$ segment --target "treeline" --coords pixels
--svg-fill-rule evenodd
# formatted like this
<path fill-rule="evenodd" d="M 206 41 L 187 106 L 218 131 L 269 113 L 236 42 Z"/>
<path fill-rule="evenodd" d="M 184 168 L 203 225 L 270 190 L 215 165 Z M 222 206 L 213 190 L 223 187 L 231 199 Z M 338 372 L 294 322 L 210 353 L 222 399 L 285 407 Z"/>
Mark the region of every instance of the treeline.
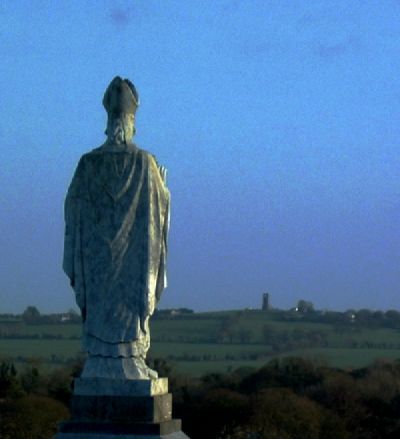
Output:
<path fill-rule="evenodd" d="M 79 340 L 82 338 L 78 335 L 70 335 L 66 336 L 61 334 L 50 334 L 46 333 L 42 334 L 29 334 L 17 332 L 13 332 L 8 330 L 4 330 L 4 328 L 0 326 L 0 339 L 19 340 L 17 339 L 24 340 L 39 340 L 37 339 L 50 340 Z"/>
<path fill-rule="evenodd" d="M 175 308 L 173 309 L 155 309 L 154 314 L 153 312 L 152 319 L 155 320 L 168 320 L 173 318 L 174 319 L 190 319 L 194 317 L 195 319 L 195 315 L 194 310 L 187 308 Z"/>
<path fill-rule="evenodd" d="M 304 309 L 300 308 L 288 311 L 278 310 L 274 311 L 278 320 L 285 321 L 303 321 L 341 325 L 345 327 L 351 325 L 355 327 L 376 329 L 381 328 L 400 329 L 400 312 L 396 310 L 381 311 L 377 311 L 366 309 L 355 310 L 351 309 L 343 312 L 335 311 L 325 311 L 315 310 L 312 306 Z"/>
<path fill-rule="evenodd" d="M 173 354 L 168 354 L 165 359 L 172 362 L 178 361 L 189 362 L 201 362 L 205 361 L 209 362 L 216 361 L 214 362 L 227 361 L 253 361 L 265 359 L 270 356 L 271 353 L 268 351 L 266 352 L 241 352 L 233 354 L 234 353 L 223 353 L 223 352 L 218 355 L 214 354 L 192 354 L 185 352 L 179 355 Z"/>
<path fill-rule="evenodd" d="M 68 310 L 67 312 L 61 313 L 41 314 L 36 306 L 28 306 L 22 314 L 0 314 L 0 321 L 5 324 L 10 323 L 23 322 L 27 324 L 41 325 L 42 324 L 71 324 L 82 323 L 82 319 L 80 313 L 73 309 Z M 164 309 L 160 310 L 156 309 L 152 317 L 155 320 L 172 319 L 170 318 L 181 319 L 189 319 L 195 315 L 193 310 L 188 308 L 176 308 L 174 309 Z"/>
<path fill-rule="evenodd" d="M 18 365 L 24 365 L 34 363 L 38 365 L 42 365 L 44 364 L 49 365 L 49 364 L 53 365 L 62 366 L 60 365 L 67 366 L 74 363 L 76 359 L 76 356 L 72 357 L 67 357 L 63 355 L 50 354 L 47 356 L 33 356 L 35 357 L 30 356 L 18 355 L 12 357 L 12 362 Z"/>
<path fill-rule="evenodd" d="M 365 309 L 356 310 L 352 309 L 342 312 L 338 311 L 316 310 L 311 302 L 300 300 L 295 308 L 288 310 L 273 309 L 266 311 L 247 309 L 233 311 L 219 312 L 197 313 L 188 308 L 162 309 L 156 309 L 152 317 L 153 320 L 216 320 L 225 322 L 234 321 L 254 313 L 260 313 L 265 314 L 267 320 L 272 320 L 286 322 L 302 321 L 309 322 L 331 324 L 344 329 L 350 326 L 357 328 L 369 328 L 373 329 L 380 328 L 400 329 L 400 312 L 396 310 L 380 311 Z M 71 309 L 64 313 L 41 314 L 36 306 L 28 306 L 22 314 L 0 314 L 0 320 L 2 324 L 21 322 L 28 324 L 72 324 L 81 323 L 81 315 L 76 310 Z M 246 339 L 246 333 L 235 335 Z"/>
<path fill-rule="evenodd" d="M 388 439 L 400 437 L 400 361 L 378 362 L 368 368 L 346 371 L 319 366 L 313 362 L 298 358 L 273 360 L 259 370 L 240 369 L 228 374 L 212 374 L 204 376 L 199 382 L 183 382 L 178 378 L 172 381 L 176 416 L 182 418 L 185 432 L 193 439 L 201 438 L 238 439 Z"/>
<path fill-rule="evenodd" d="M 22 314 L 0 314 L 0 320 L 2 324 L 8 324 L 12 325 L 19 322 L 22 322 L 26 324 L 40 325 L 51 324 L 71 324 L 82 323 L 81 315 L 76 311 L 72 309 L 64 313 L 41 314 L 37 307 L 33 306 L 28 306 Z"/>
<path fill-rule="evenodd" d="M 74 363 L 46 374 L 42 374 L 34 361 L 27 364 L 19 374 L 13 363 L 5 361 L 0 363 L 0 439 L 51 439 L 56 432 L 58 422 L 69 417 L 69 403 L 71 395 L 71 388 L 73 377 L 78 376 L 81 362 Z"/>
<path fill-rule="evenodd" d="M 400 437 L 400 361 L 379 361 L 369 367 L 347 371 L 329 368 L 301 358 L 286 358 L 271 361 L 259 370 L 244 368 L 225 374 L 208 374 L 199 379 L 189 378 L 177 374 L 165 360 L 154 360 L 151 365 L 158 370 L 161 376 L 169 375 L 171 391 L 174 397 L 174 416 L 183 419 L 183 429 L 191 439 L 326 439 L 392 439 Z M 12 363 L 4 362 L 0 364 L 0 437 L 6 439 L 49 439 L 55 434 L 57 422 L 69 416 L 68 406 L 71 395 L 73 378 L 79 375 L 82 362 L 77 362 L 48 374 L 42 374 L 33 363 L 18 374 Z"/>

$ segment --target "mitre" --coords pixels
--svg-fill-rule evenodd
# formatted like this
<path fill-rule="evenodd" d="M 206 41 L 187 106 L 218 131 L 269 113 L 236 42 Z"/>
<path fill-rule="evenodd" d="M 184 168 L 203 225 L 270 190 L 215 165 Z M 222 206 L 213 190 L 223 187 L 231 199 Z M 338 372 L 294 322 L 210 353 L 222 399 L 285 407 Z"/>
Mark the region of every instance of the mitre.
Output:
<path fill-rule="evenodd" d="M 107 88 L 103 98 L 103 104 L 108 114 L 118 115 L 124 113 L 135 114 L 138 106 L 139 106 L 139 97 L 135 87 L 132 82 L 127 79 L 123 79 L 117 75 L 111 82 Z"/>

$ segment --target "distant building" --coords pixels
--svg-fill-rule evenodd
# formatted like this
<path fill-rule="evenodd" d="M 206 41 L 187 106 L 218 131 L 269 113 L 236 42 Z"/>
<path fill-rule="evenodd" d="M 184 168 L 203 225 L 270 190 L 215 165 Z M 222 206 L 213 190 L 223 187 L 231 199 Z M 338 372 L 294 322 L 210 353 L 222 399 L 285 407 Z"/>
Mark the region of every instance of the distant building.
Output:
<path fill-rule="evenodd" d="M 270 302 L 270 297 L 269 293 L 264 293 L 262 299 L 262 309 L 263 311 L 267 311 L 271 309 Z"/>

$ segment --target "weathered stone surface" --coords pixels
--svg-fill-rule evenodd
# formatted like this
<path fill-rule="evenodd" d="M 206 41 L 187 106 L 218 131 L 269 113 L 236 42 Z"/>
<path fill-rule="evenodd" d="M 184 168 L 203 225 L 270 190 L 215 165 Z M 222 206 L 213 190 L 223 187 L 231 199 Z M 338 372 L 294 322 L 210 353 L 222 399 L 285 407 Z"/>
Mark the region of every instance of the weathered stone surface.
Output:
<path fill-rule="evenodd" d="M 69 188 L 65 202 L 65 234 L 63 267 L 75 292 L 77 303 L 81 310 L 83 319 L 82 345 L 88 356 L 79 379 L 75 380 L 74 395 L 72 401 L 72 419 L 60 424 L 56 439 L 189 439 L 181 430 L 181 420 L 172 419 L 172 396 L 168 393 L 168 379 L 158 379 L 158 374 L 144 363 L 150 344 L 149 320 L 166 286 L 166 262 L 170 196 L 166 183 L 166 169 L 158 165 L 154 156 L 133 144 L 135 114 L 140 98 L 131 81 L 116 77 L 107 89 L 103 103 L 108 113 L 107 142 L 81 157 Z"/>
<path fill-rule="evenodd" d="M 147 396 L 160 395 L 168 393 L 168 378 L 161 378 L 150 380 L 132 380 L 120 379 L 94 378 L 79 378 L 74 380 L 74 395 L 97 395 L 110 396 L 114 395 L 123 396 Z"/>
<path fill-rule="evenodd" d="M 77 303 L 82 312 L 83 320 L 82 346 L 89 355 L 82 372 L 82 377 L 101 377 L 135 379 L 153 379 L 158 375 L 144 363 L 150 345 L 149 320 L 166 286 L 166 261 L 170 195 L 166 183 L 166 170 L 157 163 L 154 156 L 133 144 L 135 112 L 139 101 L 136 90 L 130 81 L 115 77 L 107 90 L 105 98 L 105 106 L 108 112 L 107 140 L 104 144 L 81 157 L 66 196 L 65 205 L 65 234 L 63 267 L 75 292 Z"/>
<path fill-rule="evenodd" d="M 117 434 L 119 435 L 111 434 L 106 434 L 98 433 L 94 436 L 93 434 L 87 433 L 58 433 L 54 439 L 190 439 L 182 431 L 178 431 L 167 435 L 150 435 L 124 434 Z"/>
<path fill-rule="evenodd" d="M 70 433 L 91 434 L 97 438 L 97 434 L 110 435 L 127 435 L 158 436 L 164 436 L 181 431 L 181 421 L 179 420 L 174 419 L 160 423 L 128 423 L 98 422 L 70 421 L 63 423 L 59 426 L 59 433 Z"/>
<path fill-rule="evenodd" d="M 158 423 L 170 420 L 172 415 L 172 394 L 163 394 L 165 395 L 129 397 L 131 396 L 90 396 L 74 395 L 72 399 L 71 406 L 72 418 L 78 420 L 106 421 L 137 422 L 142 422 Z"/>

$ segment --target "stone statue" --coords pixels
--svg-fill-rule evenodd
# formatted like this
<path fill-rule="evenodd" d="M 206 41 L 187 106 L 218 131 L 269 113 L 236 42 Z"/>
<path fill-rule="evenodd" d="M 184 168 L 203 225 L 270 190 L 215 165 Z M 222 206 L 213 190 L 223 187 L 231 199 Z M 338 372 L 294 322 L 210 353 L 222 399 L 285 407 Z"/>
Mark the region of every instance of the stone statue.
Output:
<path fill-rule="evenodd" d="M 135 114 L 140 101 L 133 83 L 116 76 L 105 91 L 103 104 L 108 114 L 106 134 L 108 138 L 104 144 L 81 157 L 68 191 L 65 203 L 65 235 L 63 268 L 69 278 L 76 295 L 76 301 L 82 312 L 83 322 L 82 346 L 88 355 L 81 377 L 86 378 L 135 379 L 156 379 L 158 374 L 146 365 L 145 358 L 150 345 L 149 320 L 166 285 L 166 262 L 170 196 L 166 184 L 166 170 L 158 165 L 154 156 L 132 144 L 132 138 L 135 132 Z"/>

